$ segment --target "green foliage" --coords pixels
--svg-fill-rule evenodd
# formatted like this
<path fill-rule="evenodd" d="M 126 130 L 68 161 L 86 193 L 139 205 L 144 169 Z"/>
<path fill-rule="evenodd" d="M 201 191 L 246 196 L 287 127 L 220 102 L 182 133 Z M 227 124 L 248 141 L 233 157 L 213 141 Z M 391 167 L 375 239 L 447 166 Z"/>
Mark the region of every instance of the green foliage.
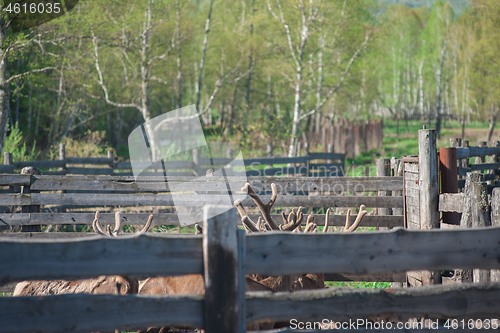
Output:
<path fill-rule="evenodd" d="M 12 158 L 14 162 L 21 161 L 32 161 L 36 159 L 39 153 L 36 149 L 36 141 L 33 142 L 32 150 L 27 150 L 26 140 L 19 128 L 17 122 L 14 127 L 10 126 L 10 134 L 6 138 L 4 143 L 3 152 L 12 152 Z"/>
<path fill-rule="evenodd" d="M 326 281 L 325 283 L 327 287 L 342 287 L 363 288 L 369 288 L 386 289 L 391 288 L 391 282 L 342 282 L 330 281 Z"/>
<path fill-rule="evenodd" d="M 65 137 L 61 143 L 65 145 L 66 156 L 71 157 L 103 157 L 107 156 L 107 150 L 114 150 L 113 148 L 106 144 L 105 135 L 105 131 L 93 131 L 88 130 L 85 136 L 77 138 Z M 59 159 L 59 144 L 51 146 L 48 155 L 51 160 L 55 160 Z"/>

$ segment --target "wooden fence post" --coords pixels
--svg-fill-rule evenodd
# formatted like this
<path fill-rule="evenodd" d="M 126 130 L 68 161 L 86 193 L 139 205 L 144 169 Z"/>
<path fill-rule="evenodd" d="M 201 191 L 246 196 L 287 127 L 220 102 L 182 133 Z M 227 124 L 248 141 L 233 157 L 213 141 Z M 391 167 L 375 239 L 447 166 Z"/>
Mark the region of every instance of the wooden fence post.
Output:
<path fill-rule="evenodd" d="M 22 213 L 40 213 L 40 205 L 29 205 L 27 206 L 22 206 Z M 41 225 L 27 225 L 21 227 L 21 232 L 41 232 Z M 33 167 L 26 167 L 21 170 L 21 174 L 28 174 L 32 176 L 35 175 L 41 175 L 41 172 L 37 168 Z M 21 186 L 21 194 L 39 193 L 39 191 L 31 190 L 29 186 Z"/>
<path fill-rule="evenodd" d="M 241 285 L 245 288 L 245 274 L 239 266 L 239 251 L 238 246 L 236 209 L 223 206 L 216 206 L 210 205 L 204 207 L 203 257 L 204 261 L 205 281 L 205 333 L 231 333 L 238 332 L 243 333 L 244 323 L 239 323 L 242 317 L 239 307 L 240 303 Z"/>
<path fill-rule="evenodd" d="M 112 161 L 112 162 L 109 166 L 114 172 L 114 165 L 115 167 L 114 160 L 114 154 L 112 150 L 108 150 L 107 153 L 107 158 L 111 159 Z"/>
<path fill-rule="evenodd" d="M 419 130 L 418 136 L 419 148 L 419 205 L 420 229 L 424 230 L 436 228 L 440 228 L 438 205 L 438 192 L 439 188 L 438 179 L 438 163 L 436 145 L 436 130 L 428 129 Z M 437 284 L 441 283 L 440 271 L 422 271 L 422 284 L 425 285 Z"/>
<path fill-rule="evenodd" d="M 500 187 L 499 189 L 498 187 L 493 189 L 491 199 L 491 223 L 493 227 L 500 227 Z M 500 282 L 500 270 L 491 270 L 490 275 L 491 282 Z M 496 141 L 497 144 L 500 141 Z"/>
<path fill-rule="evenodd" d="M 12 153 L 10 152 L 4 152 L 4 159 L 3 164 L 6 165 L 11 165 L 13 164 L 12 159 Z M 12 191 L 14 190 L 14 188 L 13 186 L 9 186 L 9 190 Z"/>
<path fill-rule="evenodd" d="M 498 154 L 492 156 L 492 163 L 498 163 L 500 160 L 500 155 Z M 500 141 L 496 140 L 494 140 L 492 145 L 493 147 L 500 148 Z M 492 174 L 496 174 L 498 177 L 500 174 L 500 169 L 496 169 L 498 170 L 490 170 L 489 173 Z M 495 182 L 496 181 L 492 181 L 491 184 L 494 184 Z"/>
<path fill-rule="evenodd" d="M 481 164 L 485 163 L 486 159 L 486 156 L 479 156 L 481 157 L 476 157 L 475 163 L 477 164 Z M 479 147 L 487 147 L 487 142 L 485 141 L 479 141 L 478 144 Z M 476 173 L 481 173 L 484 171 L 476 171 Z"/>
<path fill-rule="evenodd" d="M 440 157 L 439 155 L 440 162 L 439 166 L 441 175 L 441 193 L 458 193 L 458 186 L 457 163 L 457 152 L 455 147 L 441 147 L 440 150 Z M 459 213 L 453 212 L 442 212 L 442 222 L 444 223 L 456 225 L 460 225 L 460 218 Z"/>
<path fill-rule="evenodd" d="M 474 172 L 468 172 L 466 178 L 464 193 L 464 200 L 462 216 L 460 223 L 461 228 L 475 228 L 491 226 L 490 211 L 488 200 L 486 183 L 484 181 L 484 175 Z M 473 274 L 473 282 L 486 282 L 490 281 L 490 270 L 478 269 L 474 269 Z"/>
<path fill-rule="evenodd" d="M 455 139 L 450 139 L 450 147 L 453 147 L 458 148 L 462 147 L 462 142 L 461 138 L 453 138 Z M 457 168 L 458 168 L 462 168 L 464 164 L 464 159 L 458 159 L 457 162 Z M 464 176 L 457 175 L 457 180 L 460 179 L 464 179 Z M 457 173 L 458 173 L 458 169 L 457 169 Z M 460 189 L 459 192 L 461 192 Z"/>
<path fill-rule="evenodd" d="M 59 160 L 64 161 L 66 160 L 65 144 L 63 144 L 61 143 L 59 147 Z M 65 162 L 63 167 L 62 167 L 58 170 L 62 172 L 62 174 L 66 174 L 67 172 L 67 163 Z"/>
<path fill-rule="evenodd" d="M 4 159 L 3 164 L 6 165 L 10 165 L 14 164 L 12 162 L 12 153 L 10 152 L 4 152 Z"/>
<path fill-rule="evenodd" d="M 376 162 L 376 177 L 391 176 L 390 159 L 377 159 Z M 377 215 L 392 215 L 392 212 L 390 208 L 377 208 Z M 377 195 L 380 196 L 390 196 L 392 195 L 391 191 L 378 191 Z M 389 228 L 383 227 L 377 227 L 377 230 L 386 230 Z"/>
<path fill-rule="evenodd" d="M 393 177 L 402 177 L 403 175 L 403 165 L 402 160 L 394 157 L 391 160 L 391 167 L 394 171 Z M 393 214 L 394 215 L 403 215 L 403 209 L 401 208 L 392 208 Z M 392 191 L 392 196 L 401 196 L 403 195 L 402 191 Z"/>

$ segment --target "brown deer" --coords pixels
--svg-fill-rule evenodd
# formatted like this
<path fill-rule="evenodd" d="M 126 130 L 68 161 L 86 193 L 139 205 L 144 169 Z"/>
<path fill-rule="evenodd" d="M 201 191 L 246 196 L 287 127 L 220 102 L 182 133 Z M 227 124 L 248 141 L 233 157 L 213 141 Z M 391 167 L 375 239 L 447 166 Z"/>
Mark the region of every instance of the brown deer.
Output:
<path fill-rule="evenodd" d="M 191 274 L 182 276 L 160 277 L 149 278 L 140 285 L 139 290 L 139 294 L 151 295 L 156 294 L 204 294 L 205 290 L 203 276 L 198 274 Z M 273 205 L 277 197 L 277 190 L 275 184 L 272 184 L 272 197 L 268 204 L 264 204 L 248 183 L 241 191 L 246 191 L 255 202 L 259 208 L 268 226 L 266 228 L 260 217 L 257 225 L 249 218 L 239 199 L 234 203 L 240 213 L 243 223 L 248 231 L 255 232 L 271 230 L 287 230 L 291 231 L 302 222 L 302 217 L 301 212 L 297 217 L 290 217 L 290 221 L 280 229 L 272 219 L 270 212 Z M 258 281 L 252 276 L 246 276 L 246 291 L 291 291 L 294 282 L 300 275 L 284 275 L 286 276 L 266 277 Z M 247 325 L 247 330 L 258 330 L 271 329 L 275 323 L 267 322 L 251 323 Z M 169 329 L 165 327 L 160 328 L 156 327 L 152 327 L 145 331 L 140 331 L 140 333 L 146 332 L 150 333 L 155 332 L 165 332 Z M 200 234 L 204 231 L 200 225 L 195 225 L 196 234 Z"/>
<path fill-rule="evenodd" d="M 77 293 L 96 294 L 113 294 L 117 295 L 136 294 L 138 291 L 138 283 L 137 279 L 131 279 L 125 276 L 99 276 L 98 278 L 90 279 L 83 279 L 71 281 L 63 280 L 44 280 L 24 281 L 17 284 L 14 291 L 13 296 L 39 296 Z M 99 212 L 96 212 L 92 225 L 95 233 L 110 237 L 117 237 L 121 229 L 122 218 L 119 211 L 115 215 L 115 228 L 111 233 L 109 224 L 104 232 L 99 222 Z M 145 226 L 140 233 L 144 233 L 148 231 L 152 223 L 153 215 L 150 216 Z"/>

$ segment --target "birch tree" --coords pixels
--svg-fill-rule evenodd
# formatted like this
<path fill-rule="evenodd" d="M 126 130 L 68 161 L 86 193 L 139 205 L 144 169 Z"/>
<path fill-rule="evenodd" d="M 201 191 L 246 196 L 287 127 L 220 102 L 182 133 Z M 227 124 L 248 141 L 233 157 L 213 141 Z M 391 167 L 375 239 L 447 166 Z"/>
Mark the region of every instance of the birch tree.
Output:
<path fill-rule="evenodd" d="M 284 33 L 286 40 L 283 50 L 287 50 L 287 58 L 291 59 L 291 63 L 295 70 L 293 75 L 294 99 L 292 111 L 292 125 L 291 136 L 288 151 L 288 156 L 294 156 L 295 150 L 295 146 L 298 135 L 300 122 L 320 110 L 330 98 L 340 87 L 345 79 L 350 68 L 353 63 L 367 43 L 369 38 L 367 35 L 359 48 L 355 51 L 353 56 L 349 59 L 344 72 L 340 76 L 338 84 L 328 91 L 319 103 L 310 110 L 304 110 L 302 105 L 304 61 L 308 57 L 307 53 L 315 52 L 307 48 L 307 46 L 313 33 L 317 30 L 320 19 L 320 11 L 324 10 L 324 4 L 318 0 L 311 0 L 306 4 L 304 1 L 300 0 L 295 4 L 286 4 L 288 10 L 286 15 L 280 0 L 276 0 L 276 5 L 272 6 L 269 0 L 266 0 L 267 7 L 271 15 L 278 23 Z"/>

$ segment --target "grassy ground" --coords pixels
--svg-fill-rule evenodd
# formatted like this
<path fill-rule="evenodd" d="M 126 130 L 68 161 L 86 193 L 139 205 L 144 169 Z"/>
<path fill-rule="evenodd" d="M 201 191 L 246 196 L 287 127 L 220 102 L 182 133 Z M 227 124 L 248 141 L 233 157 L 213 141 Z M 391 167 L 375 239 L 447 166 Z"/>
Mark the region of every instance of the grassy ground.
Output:
<path fill-rule="evenodd" d="M 396 121 L 392 120 L 384 120 L 383 126 L 384 130 L 383 146 L 381 150 L 374 149 L 368 152 L 359 155 L 353 159 L 347 159 L 346 164 L 346 173 L 350 176 L 362 176 L 358 169 L 367 168 L 370 176 L 376 176 L 375 159 L 388 158 L 394 157 L 401 158 L 405 155 L 418 155 L 418 130 L 422 129 L 424 124 L 429 128 L 435 128 L 424 122 L 417 120 L 408 121 L 408 133 L 404 122 L 399 122 L 399 134 Z M 484 141 L 486 137 L 489 123 L 476 121 L 466 125 L 464 140 L 468 140 L 471 146 L 476 146 L 479 141 Z M 457 121 L 446 121 L 441 132 L 441 137 L 437 143 L 437 147 L 448 147 L 450 138 L 460 138 L 462 133 L 461 124 Z M 500 140 L 500 130 L 493 133 L 492 140 Z"/>

